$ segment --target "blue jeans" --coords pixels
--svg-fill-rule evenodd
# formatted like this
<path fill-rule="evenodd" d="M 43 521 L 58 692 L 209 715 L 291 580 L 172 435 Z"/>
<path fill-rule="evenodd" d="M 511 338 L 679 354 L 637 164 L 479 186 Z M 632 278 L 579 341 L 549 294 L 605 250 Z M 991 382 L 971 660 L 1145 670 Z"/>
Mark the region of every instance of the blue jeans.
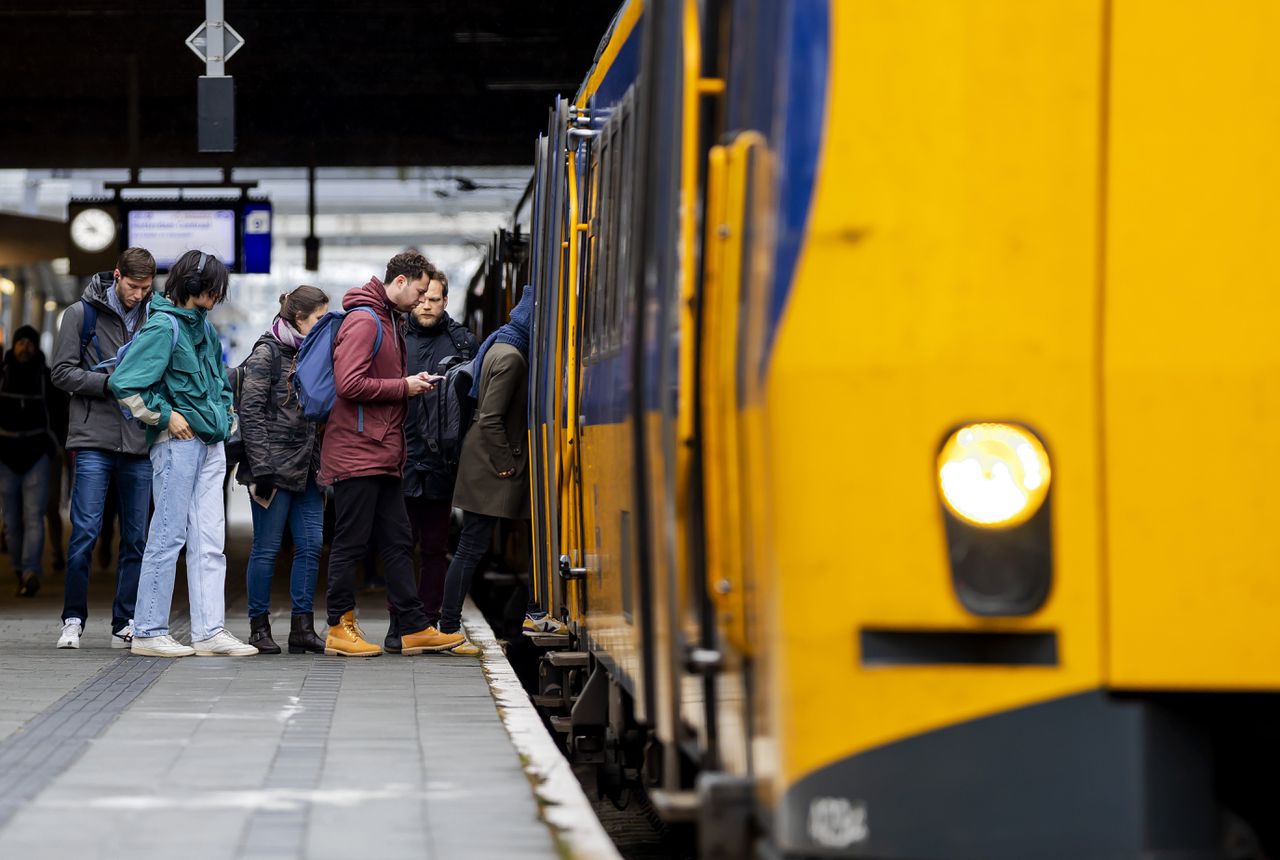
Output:
<path fill-rule="evenodd" d="M 67 562 L 63 620 L 74 617 L 86 622 L 88 615 L 88 592 L 92 553 L 102 531 L 104 509 L 112 477 L 116 483 L 120 529 L 120 542 L 115 595 L 112 611 L 112 632 L 122 630 L 134 616 L 140 566 L 146 543 L 146 525 L 151 493 L 152 465 L 147 457 L 96 450 L 80 450 L 75 453 L 75 473 L 71 499 L 71 519 L 72 529 Z"/>
<path fill-rule="evenodd" d="M 135 636 L 152 637 L 167 634 L 178 555 L 185 546 L 192 641 L 208 639 L 224 628 L 225 540 L 225 514 L 223 494 L 226 460 L 222 442 L 208 445 L 198 439 L 183 441 L 170 439 L 153 445 L 150 454 L 152 469 L 152 491 L 156 504 L 141 565 L 135 620 Z"/>
<path fill-rule="evenodd" d="M 251 618 L 268 613 L 272 579 L 285 528 L 289 527 L 295 545 L 290 582 L 292 614 L 311 613 L 323 539 L 324 500 L 313 478 L 302 493 L 278 489 L 269 508 L 264 509 L 257 501 L 251 501 L 254 537 L 246 574 L 248 598 L 248 613 Z"/>
<path fill-rule="evenodd" d="M 20 475 L 14 472 L 6 465 L 0 462 L 0 494 L 2 494 L 4 518 L 13 570 L 20 580 L 28 572 L 38 577 L 43 574 L 44 520 L 48 500 L 50 463 L 47 455 L 42 457 L 26 472 Z"/>

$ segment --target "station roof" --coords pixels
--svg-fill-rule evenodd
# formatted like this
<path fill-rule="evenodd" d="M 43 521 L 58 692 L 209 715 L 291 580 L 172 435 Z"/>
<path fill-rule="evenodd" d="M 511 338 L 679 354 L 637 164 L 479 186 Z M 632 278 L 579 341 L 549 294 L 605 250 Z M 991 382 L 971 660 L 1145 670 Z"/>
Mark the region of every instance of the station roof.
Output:
<path fill-rule="evenodd" d="M 136 163 L 143 167 L 202 166 L 359 166 L 520 164 L 532 161 L 534 135 L 546 127 L 547 111 L 557 93 L 574 94 L 616 9 L 613 0 L 439 0 L 226 0 L 224 18 L 246 41 L 225 68 L 236 82 L 237 151 L 233 154 L 199 154 L 196 142 L 196 86 L 205 66 L 184 43 L 205 18 L 201 0 L 5 0 L 0 13 L 0 167 L 51 168 L 130 167 L 132 140 L 136 140 Z M 136 116 L 136 136 L 131 135 L 131 116 Z"/>

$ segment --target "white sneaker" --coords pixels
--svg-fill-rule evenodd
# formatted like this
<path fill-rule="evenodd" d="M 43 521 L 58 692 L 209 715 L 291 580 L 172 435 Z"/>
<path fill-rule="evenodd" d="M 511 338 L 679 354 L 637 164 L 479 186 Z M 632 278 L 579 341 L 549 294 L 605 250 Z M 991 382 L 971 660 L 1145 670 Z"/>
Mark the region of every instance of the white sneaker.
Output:
<path fill-rule="evenodd" d="M 130 619 L 125 627 L 119 631 L 112 634 L 111 647 L 118 649 L 130 648 L 132 644 L 134 636 L 134 630 L 133 619 Z"/>
<path fill-rule="evenodd" d="M 541 613 L 537 615 L 526 614 L 522 627 L 522 633 L 526 636 L 541 636 L 545 635 L 568 636 L 569 630 L 563 622 L 547 613 Z"/>
<path fill-rule="evenodd" d="M 256 647 L 242 642 L 236 638 L 223 628 L 213 636 L 205 640 L 193 642 L 194 652 L 197 656 L 256 656 L 259 652 Z"/>
<path fill-rule="evenodd" d="M 80 649 L 80 639 L 83 632 L 83 624 L 81 619 L 73 617 L 66 619 L 63 625 L 61 634 L 57 644 L 57 648 L 62 649 Z"/>
<path fill-rule="evenodd" d="M 168 634 L 152 637 L 133 636 L 130 653 L 141 656 L 164 657 L 183 657 L 190 656 L 196 653 L 194 649 L 179 642 Z"/>

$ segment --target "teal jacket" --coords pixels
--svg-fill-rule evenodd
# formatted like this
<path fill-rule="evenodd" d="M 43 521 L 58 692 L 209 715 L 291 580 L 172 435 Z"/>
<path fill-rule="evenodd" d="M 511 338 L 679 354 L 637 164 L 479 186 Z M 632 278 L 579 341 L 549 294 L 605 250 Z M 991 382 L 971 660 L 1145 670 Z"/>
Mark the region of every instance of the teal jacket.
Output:
<path fill-rule="evenodd" d="M 228 440 L 234 426 L 233 395 L 221 354 L 221 343 L 213 326 L 206 321 L 206 310 L 180 308 L 158 293 L 152 297 L 149 319 L 139 331 L 119 365 L 108 379 L 110 387 L 121 404 L 147 426 L 147 444 L 152 445 L 169 424 L 171 414 L 176 410 L 184 417 L 198 438 L 210 445 Z M 175 347 L 170 316 L 180 322 L 177 342 Z"/>

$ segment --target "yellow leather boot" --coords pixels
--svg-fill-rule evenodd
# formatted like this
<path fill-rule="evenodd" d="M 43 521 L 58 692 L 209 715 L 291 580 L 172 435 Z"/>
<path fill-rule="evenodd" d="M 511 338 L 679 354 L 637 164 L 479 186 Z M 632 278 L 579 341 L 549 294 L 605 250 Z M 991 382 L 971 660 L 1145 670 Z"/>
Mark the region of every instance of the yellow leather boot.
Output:
<path fill-rule="evenodd" d="M 461 632 L 450 634 L 446 634 L 439 631 L 433 625 L 420 631 L 408 634 L 402 634 L 401 638 L 402 646 L 401 654 L 408 655 L 420 654 L 425 651 L 436 652 L 450 650 L 465 641 L 465 637 Z"/>
<path fill-rule="evenodd" d="M 326 638 L 324 653 L 329 656 L 368 657 L 381 655 L 382 649 L 378 646 L 366 641 L 355 619 L 354 610 L 343 614 L 338 624 L 329 628 Z"/>

